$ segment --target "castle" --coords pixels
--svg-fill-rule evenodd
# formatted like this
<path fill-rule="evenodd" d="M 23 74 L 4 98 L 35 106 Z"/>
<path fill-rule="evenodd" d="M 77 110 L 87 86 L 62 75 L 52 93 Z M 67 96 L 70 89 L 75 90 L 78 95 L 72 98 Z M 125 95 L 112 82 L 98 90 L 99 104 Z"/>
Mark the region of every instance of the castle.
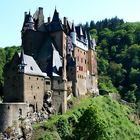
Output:
<path fill-rule="evenodd" d="M 79 96 L 85 95 L 88 91 L 92 93 L 98 93 L 97 80 L 97 67 L 95 45 L 96 47 L 95 39 L 92 39 L 88 31 L 84 30 L 81 25 L 75 26 L 73 22 L 68 21 L 68 20 L 65 16 L 62 22 L 56 9 L 52 18 L 48 17 L 48 21 L 44 22 L 43 8 L 39 7 L 33 16 L 30 12 L 25 12 L 24 22 L 21 33 L 22 43 L 21 48 L 21 52 L 17 52 L 14 56 L 10 63 L 6 65 L 4 76 L 5 81 L 4 84 L 4 98 L 3 103 L 0 104 L 0 112 L 1 116 L 0 121 L 0 131 L 4 130 L 7 127 L 12 125 L 13 121 L 16 121 L 20 115 L 24 117 L 26 116 L 28 112 L 36 112 L 42 110 L 44 98 L 48 91 L 53 91 L 52 96 L 52 102 L 56 112 L 66 112 L 67 108 L 67 101 L 69 96 L 72 95 L 76 97 Z"/>

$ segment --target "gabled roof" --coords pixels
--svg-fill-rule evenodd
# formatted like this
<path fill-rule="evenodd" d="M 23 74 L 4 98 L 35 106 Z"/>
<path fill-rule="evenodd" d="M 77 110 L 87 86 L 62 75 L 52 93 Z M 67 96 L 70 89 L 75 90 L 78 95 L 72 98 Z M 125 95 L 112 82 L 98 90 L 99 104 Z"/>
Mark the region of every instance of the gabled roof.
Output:
<path fill-rule="evenodd" d="M 31 58 L 31 56 L 20 53 L 18 53 L 20 59 L 21 55 L 24 59 L 24 63 L 25 65 L 23 73 L 33 75 L 42 76 L 47 77 L 47 74 L 42 72 L 41 70 L 33 58 L 32 56 Z"/>

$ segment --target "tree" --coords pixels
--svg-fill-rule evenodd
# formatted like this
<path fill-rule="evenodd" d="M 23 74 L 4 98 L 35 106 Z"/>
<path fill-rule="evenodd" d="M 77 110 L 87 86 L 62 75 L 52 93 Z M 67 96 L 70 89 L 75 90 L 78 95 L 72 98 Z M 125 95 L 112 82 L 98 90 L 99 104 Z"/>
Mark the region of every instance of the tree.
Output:
<path fill-rule="evenodd" d="M 132 83 L 136 83 L 139 87 L 140 85 L 140 81 L 139 83 L 140 77 L 140 70 L 138 69 L 136 69 L 132 67 L 130 72 L 129 75 L 129 82 Z"/>
<path fill-rule="evenodd" d="M 87 109 L 86 110 L 82 116 L 79 120 L 79 122 L 80 123 L 76 124 L 74 133 L 76 137 L 76 139 L 83 139 L 88 140 L 89 138 L 89 140 L 93 138 L 96 140 L 104 140 L 109 138 L 109 137 L 106 132 L 107 124 L 105 120 L 105 119 L 100 116 L 101 115 L 100 113 L 101 111 L 97 108 L 99 107 L 93 106 L 92 106 Z"/>
<path fill-rule="evenodd" d="M 113 83 L 117 88 L 125 79 L 124 80 L 125 77 L 126 71 L 122 66 L 122 64 L 118 64 L 114 62 L 111 62 L 110 65 L 109 70 L 109 74 L 111 77 Z"/>
<path fill-rule="evenodd" d="M 95 24 L 93 20 L 91 20 L 90 25 L 90 29 L 91 29 L 95 28 Z"/>

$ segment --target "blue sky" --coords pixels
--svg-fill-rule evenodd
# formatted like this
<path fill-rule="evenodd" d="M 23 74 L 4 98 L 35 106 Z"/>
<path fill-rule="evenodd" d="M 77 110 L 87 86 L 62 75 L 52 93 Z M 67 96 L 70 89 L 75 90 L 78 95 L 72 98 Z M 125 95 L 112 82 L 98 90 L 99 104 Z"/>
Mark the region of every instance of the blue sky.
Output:
<path fill-rule="evenodd" d="M 47 21 L 47 17 L 50 16 L 52 17 L 55 8 L 55 6 L 59 13 L 60 13 L 60 17 L 67 16 L 70 21 L 74 21 L 76 23 L 74 24 L 83 23 L 83 24 L 87 21 L 89 21 L 94 20 L 95 22 L 107 18 L 111 18 L 116 16 L 119 18 L 123 18 L 125 22 L 126 21 L 132 22 L 139 21 L 140 21 L 140 0 L 1 0 L 0 3 L 0 47 L 10 46 L 15 45 L 20 45 L 21 43 L 21 38 L 20 33 L 22 26 L 24 18 L 24 12 L 30 10 L 32 14 L 33 14 L 38 7 L 42 7 L 44 8 L 44 12 L 45 18 Z"/>

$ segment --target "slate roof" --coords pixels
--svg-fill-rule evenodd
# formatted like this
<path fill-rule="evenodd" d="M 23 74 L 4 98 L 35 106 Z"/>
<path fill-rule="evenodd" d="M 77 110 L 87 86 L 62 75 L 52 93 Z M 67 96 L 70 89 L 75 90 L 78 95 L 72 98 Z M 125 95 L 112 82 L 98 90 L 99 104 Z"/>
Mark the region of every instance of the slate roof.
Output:
<path fill-rule="evenodd" d="M 62 23 L 62 22 L 59 17 L 59 14 L 56 9 L 55 9 L 52 21 L 51 22 L 46 24 L 45 27 L 46 25 L 46 29 L 48 32 L 52 32 L 64 30 Z"/>
<path fill-rule="evenodd" d="M 18 53 L 20 59 L 21 55 L 24 59 L 24 63 L 25 65 L 24 69 L 24 73 L 27 74 L 41 76 L 47 77 L 47 74 L 42 72 L 41 70 L 33 58 L 32 56 L 31 58 L 31 56 L 20 53 Z"/>

